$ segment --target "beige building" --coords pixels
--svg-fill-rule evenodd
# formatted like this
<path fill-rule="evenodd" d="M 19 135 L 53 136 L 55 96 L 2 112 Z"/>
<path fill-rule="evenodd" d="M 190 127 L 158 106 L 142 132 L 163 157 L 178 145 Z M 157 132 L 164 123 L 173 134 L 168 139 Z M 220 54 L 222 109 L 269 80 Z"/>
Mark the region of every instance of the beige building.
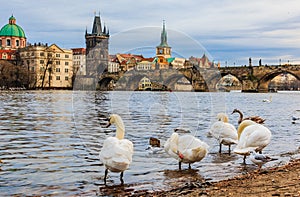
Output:
<path fill-rule="evenodd" d="M 62 49 L 55 44 L 53 44 L 50 46 L 38 43 L 38 44 L 30 45 L 26 47 L 19 50 L 21 59 L 23 61 L 24 65 L 28 67 L 30 84 L 30 88 L 34 88 L 49 89 L 53 88 L 58 89 L 72 88 L 72 80 L 74 71 L 73 64 L 73 57 L 72 50 Z"/>

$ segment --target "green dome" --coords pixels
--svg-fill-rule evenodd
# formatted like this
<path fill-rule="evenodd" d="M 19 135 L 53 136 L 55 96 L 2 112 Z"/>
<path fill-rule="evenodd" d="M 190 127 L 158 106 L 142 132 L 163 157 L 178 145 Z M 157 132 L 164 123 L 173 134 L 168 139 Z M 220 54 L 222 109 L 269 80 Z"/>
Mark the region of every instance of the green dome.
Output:
<path fill-rule="evenodd" d="M 13 36 L 18 37 L 25 38 L 25 34 L 22 28 L 16 24 L 15 25 L 15 20 L 16 20 L 12 15 L 9 19 L 9 24 L 7 24 L 3 27 L 2 28 L 0 31 L 0 36 Z"/>

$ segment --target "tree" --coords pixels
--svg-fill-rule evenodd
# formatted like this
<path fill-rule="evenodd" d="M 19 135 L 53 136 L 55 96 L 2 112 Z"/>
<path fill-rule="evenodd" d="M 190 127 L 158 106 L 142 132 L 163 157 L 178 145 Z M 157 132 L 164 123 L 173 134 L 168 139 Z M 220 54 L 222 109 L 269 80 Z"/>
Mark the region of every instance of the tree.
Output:
<path fill-rule="evenodd" d="M 28 86 L 27 80 L 28 76 L 27 77 L 27 72 L 26 68 L 22 65 L 20 64 L 16 65 L 11 62 L 7 60 L 0 60 L 0 85 L 1 89 L 16 88 L 27 88 Z"/>
<path fill-rule="evenodd" d="M 46 58 L 42 61 L 44 61 L 44 65 L 41 71 L 42 73 L 42 79 L 41 88 L 44 89 L 45 87 L 45 83 L 47 75 L 48 77 L 48 85 L 49 89 L 51 87 L 52 73 L 55 68 L 55 63 L 54 65 L 55 59 L 55 50 L 51 48 L 47 48 L 45 52 L 46 52 L 45 56 Z"/>

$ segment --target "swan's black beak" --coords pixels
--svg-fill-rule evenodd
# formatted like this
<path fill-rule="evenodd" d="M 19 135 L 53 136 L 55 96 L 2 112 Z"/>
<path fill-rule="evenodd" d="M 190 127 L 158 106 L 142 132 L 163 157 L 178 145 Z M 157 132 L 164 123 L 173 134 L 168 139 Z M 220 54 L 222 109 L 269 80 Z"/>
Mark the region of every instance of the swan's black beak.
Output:
<path fill-rule="evenodd" d="M 110 125 L 111 127 L 110 118 L 106 118 L 105 121 L 108 121 L 108 125 L 107 123 L 106 127 L 107 129 Z"/>

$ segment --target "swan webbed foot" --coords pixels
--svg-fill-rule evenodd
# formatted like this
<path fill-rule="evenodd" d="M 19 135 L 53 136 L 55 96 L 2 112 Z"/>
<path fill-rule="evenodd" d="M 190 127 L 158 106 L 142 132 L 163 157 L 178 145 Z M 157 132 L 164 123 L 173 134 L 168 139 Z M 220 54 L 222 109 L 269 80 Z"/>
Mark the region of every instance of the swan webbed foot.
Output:
<path fill-rule="evenodd" d="M 105 169 L 104 182 L 105 186 L 106 185 L 106 181 L 108 172 L 108 169 Z"/>
<path fill-rule="evenodd" d="M 120 174 L 120 178 L 121 184 L 122 186 L 124 184 L 123 177 L 123 170 Z"/>

